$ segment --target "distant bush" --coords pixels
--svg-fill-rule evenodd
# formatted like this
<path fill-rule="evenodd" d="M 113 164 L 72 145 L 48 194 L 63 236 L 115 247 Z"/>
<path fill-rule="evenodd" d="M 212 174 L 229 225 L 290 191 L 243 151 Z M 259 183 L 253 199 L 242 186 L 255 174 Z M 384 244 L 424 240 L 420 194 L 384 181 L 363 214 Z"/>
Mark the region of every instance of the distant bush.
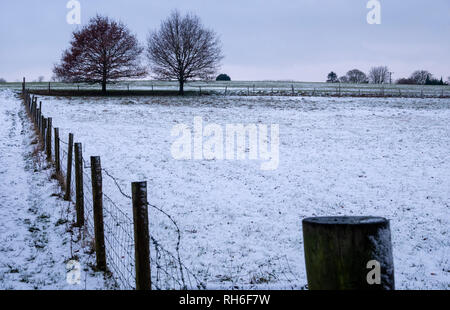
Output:
<path fill-rule="evenodd" d="M 6 83 L 7 81 L 5 79 L 1 78 L 0 79 L 0 84 Z"/>
<path fill-rule="evenodd" d="M 400 85 L 415 85 L 416 83 L 416 81 L 414 79 L 410 78 L 402 78 L 398 80 L 397 81 L 396 83 Z"/>
<path fill-rule="evenodd" d="M 229 77 L 227 74 L 220 74 L 216 79 L 216 81 L 231 81 L 230 75 Z"/>
<path fill-rule="evenodd" d="M 425 85 L 446 85 L 443 81 L 442 76 L 440 80 L 432 78 L 429 77 L 431 76 L 428 76 L 425 82 Z"/>

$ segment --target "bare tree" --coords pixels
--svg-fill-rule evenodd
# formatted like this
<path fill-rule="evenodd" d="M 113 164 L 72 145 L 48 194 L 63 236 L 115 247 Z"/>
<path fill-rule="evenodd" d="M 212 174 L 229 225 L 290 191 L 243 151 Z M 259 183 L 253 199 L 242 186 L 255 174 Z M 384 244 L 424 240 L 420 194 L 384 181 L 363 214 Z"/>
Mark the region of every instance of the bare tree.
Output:
<path fill-rule="evenodd" d="M 413 72 L 410 78 L 410 79 L 414 80 L 416 84 L 421 85 L 425 85 L 427 79 L 431 79 L 432 78 L 432 74 L 429 72 L 425 70 L 417 70 Z"/>
<path fill-rule="evenodd" d="M 386 66 L 380 66 L 376 67 L 372 67 L 370 70 L 369 75 L 369 81 L 374 84 L 383 84 L 389 81 L 390 74 L 389 73 L 389 68 Z"/>
<path fill-rule="evenodd" d="M 44 81 L 45 77 L 43 76 L 39 76 L 37 81 L 40 83 L 42 83 Z"/>
<path fill-rule="evenodd" d="M 146 69 L 140 64 L 140 57 L 144 48 L 140 46 L 137 39 L 124 24 L 98 15 L 91 19 L 88 25 L 73 33 L 73 38 L 71 42 L 71 47 L 63 53 L 61 64 L 55 66 L 53 71 L 57 79 L 68 82 L 83 82 L 93 84 L 102 84 L 102 93 L 106 93 L 106 84 L 123 79 L 144 77 L 147 73 Z"/>
<path fill-rule="evenodd" d="M 147 54 L 151 70 L 156 77 L 165 80 L 177 80 L 179 83 L 179 91 L 180 95 L 184 95 L 184 85 L 188 80 L 195 79 L 211 79 L 217 72 L 219 68 L 220 62 L 223 58 L 220 40 L 214 31 L 204 28 L 198 16 L 188 14 L 182 17 L 178 11 L 174 11 L 167 19 L 162 22 L 159 30 L 150 33 L 148 37 Z"/>
<path fill-rule="evenodd" d="M 367 81 L 367 77 L 365 73 L 357 69 L 353 69 L 353 70 L 348 71 L 346 75 L 349 82 L 352 83 L 360 84 L 361 83 L 366 83 Z"/>
<path fill-rule="evenodd" d="M 341 83 L 349 83 L 349 80 L 347 76 L 342 76 L 338 78 L 338 81 Z"/>
<path fill-rule="evenodd" d="M 0 84 L 3 84 L 7 82 L 5 79 L 1 78 L 0 79 Z"/>

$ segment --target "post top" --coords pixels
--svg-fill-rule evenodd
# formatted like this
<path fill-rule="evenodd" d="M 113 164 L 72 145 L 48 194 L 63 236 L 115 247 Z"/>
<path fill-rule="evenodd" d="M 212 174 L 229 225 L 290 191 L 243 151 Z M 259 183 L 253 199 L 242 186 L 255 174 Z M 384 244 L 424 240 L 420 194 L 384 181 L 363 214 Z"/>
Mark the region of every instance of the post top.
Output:
<path fill-rule="evenodd" d="M 369 225 L 387 223 L 388 221 L 387 219 L 382 217 L 364 216 L 336 216 L 332 217 L 313 217 L 304 219 L 303 222 L 306 223 L 324 225 Z"/>

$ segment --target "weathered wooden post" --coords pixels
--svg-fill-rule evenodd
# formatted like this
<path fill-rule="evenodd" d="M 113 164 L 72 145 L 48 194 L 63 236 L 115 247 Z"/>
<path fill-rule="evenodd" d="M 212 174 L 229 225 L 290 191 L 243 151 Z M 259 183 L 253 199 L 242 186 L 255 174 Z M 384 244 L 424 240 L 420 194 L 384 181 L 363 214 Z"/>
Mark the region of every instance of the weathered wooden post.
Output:
<path fill-rule="evenodd" d="M 395 289 L 394 280 L 394 271 L 389 220 L 379 217 L 319 217 L 303 219 L 304 249 L 309 290 L 388 290 Z"/>
<path fill-rule="evenodd" d="M 225 97 L 227 94 L 227 85 L 225 88 Z"/>
<path fill-rule="evenodd" d="M 67 158 L 66 183 L 66 192 L 64 198 L 64 200 L 69 201 L 71 200 L 71 182 L 72 170 L 73 150 L 73 139 L 74 137 L 72 133 L 69 133 L 68 150 Z"/>
<path fill-rule="evenodd" d="M 52 118 L 48 118 L 47 128 L 46 147 L 46 151 L 48 160 L 51 160 L 52 156 Z"/>
<path fill-rule="evenodd" d="M 34 121 L 35 121 L 35 128 L 39 130 L 40 128 L 40 110 L 41 109 L 37 108 Z"/>
<path fill-rule="evenodd" d="M 52 93 L 51 92 L 51 82 L 49 82 L 48 85 L 48 94 Z"/>
<path fill-rule="evenodd" d="M 292 95 L 296 94 L 295 93 L 294 85 L 293 84 L 291 85 L 292 91 Z"/>
<path fill-rule="evenodd" d="M 38 121 L 37 124 L 38 122 L 38 126 L 39 130 L 41 128 L 42 114 L 42 102 L 40 102 L 38 113 L 37 117 Z"/>
<path fill-rule="evenodd" d="M 76 212 L 77 218 L 76 227 L 80 227 L 84 226 L 84 204 L 83 171 L 82 143 L 75 143 L 75 169 L 76 203 Z"/>
<path fill-rule="evenodd" d="M 91 174 L 92 182 L 93 204 L 94 225 L 96 258 L 97 267 L 99 270 L 106 271 L 106 255 L 104 233 L 103 210 L 102 176 L 101 163 L 100 157 L 91 157 Z"/>
<path fill-rule="evenodd" d="M 26 85 L 26 80 L 24 76 L 23 78 L 22 89 L 22 93 L 25 93 Z"/>
<path fill-rule="evenodd" d="M 47 118 L 43 117 L 43 131 L 42 135 L 43 139 L 42 147 L 42 151 L 44 151 L 46 148 L 47 134 L 46 136 L 47 124 Z"/>
<path fill-rule="evenodd" d="M 147 182 L 136 182 L 132 184 L 132 199 L 133 209 L 134 229 L 135 251 L 136 284 L 136 290 L 151 290 L 151 281 L 150 258 L 150 243 L 148 214 L 147 191 Z"/>
<path fill-rule="evenodd" d="M 55 155 L 55 161 L 56 171 L 58 175 L 61 173 L 61 169 L 60 154 L 60 147 L 59 132 L 59 128 L 54 128 L 55 144 L 54 146 L 55 150 L 54 149 Z"/>

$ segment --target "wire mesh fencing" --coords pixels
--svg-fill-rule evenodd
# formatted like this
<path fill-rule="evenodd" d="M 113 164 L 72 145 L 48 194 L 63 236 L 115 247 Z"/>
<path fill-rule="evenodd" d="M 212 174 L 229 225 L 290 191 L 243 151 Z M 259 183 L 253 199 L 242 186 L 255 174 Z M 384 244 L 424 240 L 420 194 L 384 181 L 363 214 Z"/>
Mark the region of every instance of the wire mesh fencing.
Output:
<path fill-rule="evenodd" d="M 132 197 L 124 192 L 117 179 L 106 169 L 101 169 L 102 177 L 112 181 L 119 194 L 125 198 L 123 202 L 119 203 L 112 198 L 114 196 L 102 189 L 101 202 L 103 215 L 102 220 L 104 235 L 105 251 L 107 268 L 120 289 L 136 289 L 135 225 L 134 220 L 124 211 L 132 205 Z M 75 206 L 77 202 L 77 191 L 80 196 L 82 184 L 82 189 L 84 225 L 81 229 L 83 233 L 83 240 L 92 246 L 96 241 L 96 222 L 94 216 L 94 188 L 92 180 L 93 176 L 90 165 L 81 156 L 81 173 L 75 163 L 72 139 L 66 140 L 52 134 L 50 144 L 47 140 L 49 130 L 39 126 L 38 131 L 43 142 L 43 150 L 50 154 L 48 158 L 51 163 L 59 162 L 59 173 L 61 184 L 65 193 L 65 199 L 71 202 Z M 147 203 L 145 207 L 155 210 L 164 216 L 170 221 L 177 236 L 175 251 L 171 252 L 164 247 L 161 241 L 150 235 L 148 240 L 151 280 L 151 288 L 158 290 L 170 290 L 203 289 L 207 287 L 183 262 L 180 255 L 181 233 L 177 223 L 170 215 L 161 208 Z M 24 91 L 24 101 L 31 118 L 38 118 L 33 109 L 36 99 L 31 97 L 28 93 Z M 76 171 L 83 181 L 77 183 Z"/>

